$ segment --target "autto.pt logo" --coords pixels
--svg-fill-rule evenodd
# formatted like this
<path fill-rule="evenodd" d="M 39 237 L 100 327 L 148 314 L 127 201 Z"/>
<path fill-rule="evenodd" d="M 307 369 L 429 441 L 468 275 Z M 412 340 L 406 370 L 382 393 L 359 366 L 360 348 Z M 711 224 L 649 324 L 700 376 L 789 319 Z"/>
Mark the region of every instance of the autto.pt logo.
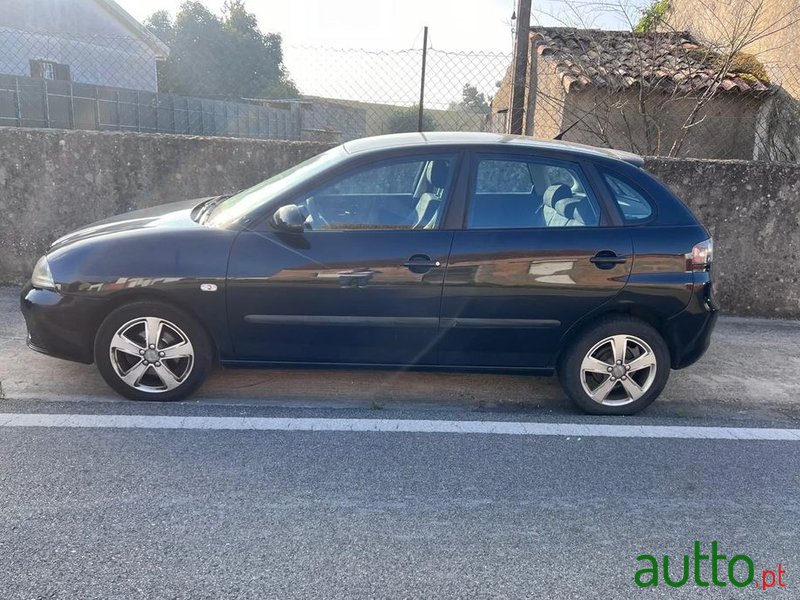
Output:
<path fill-rule="evenodd" d="M 636 557 L 637 567 L 634 577 L 635 584 L 641 588 L 658 587 L 662 585 L 676 588 L 688 585 L 703 587 L 715 586 L 720 587 L 733 586 L 739 588 L 751 586 L 764 590 L 786 588 L 786 570 L 780 562 L 774 567 L 757 569 L 755 563 L 751 557 L 743 553 L 739 553 L 729 556 L 722 552 L 717 541 L 712 541 L 709 548 L 699 541 L 694 541 L 692 553 L 673 558 L 667 555 L 662 555 L 661 560 L 654 554 L 641 554 Z"/>

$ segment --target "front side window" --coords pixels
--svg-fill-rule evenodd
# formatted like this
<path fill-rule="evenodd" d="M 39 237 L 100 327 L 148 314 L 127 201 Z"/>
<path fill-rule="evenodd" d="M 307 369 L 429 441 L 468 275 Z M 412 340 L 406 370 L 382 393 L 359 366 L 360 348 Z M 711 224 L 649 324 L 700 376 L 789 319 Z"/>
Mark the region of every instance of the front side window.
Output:
<path fill-rule="evenodd" d="M 511 229 L 549 227 L 598 226 L 600 221 L 600 210 L 577 166 L 546 160 L 513 158 L 507 159 L 486 158 L 478 161 L 467 219 L 467 227 L 471 229 Z"/>
<path fill-rule="evenodd" d="M 306 216 L 305 229 L 319 231 L 332 230 L 387 229 L 436 229 L 441 223 L 454 171 L 455 157 L 451 155 L 440 155 L 400 159 L 364 166 L 332 183 L 317 189 L 296 204 Z"/>
<path fill-rule="evenodd" d="M 631 222 L 642 221 L 647 219 L 652 216 L 653 210 L 649 201 L 636 189 L 617 176 L 607 173 L 603 173 L 604 178 L 625 220 Z"/>
<path fill-rule="evenodd" d="M 317 155 L 269 178 L 254 186 L 230 196 L 214 208 L 206 221 L 207 225 L 217 227 L 226 227 L 239 220 L 255 214 L 278 195 L 290 191 L 293 187 L 301 185 L 308 179 L 319 175 L 326 170 L 334 168 L 342 161 L 348 158 L 346 152 L 339 146 Z"/>

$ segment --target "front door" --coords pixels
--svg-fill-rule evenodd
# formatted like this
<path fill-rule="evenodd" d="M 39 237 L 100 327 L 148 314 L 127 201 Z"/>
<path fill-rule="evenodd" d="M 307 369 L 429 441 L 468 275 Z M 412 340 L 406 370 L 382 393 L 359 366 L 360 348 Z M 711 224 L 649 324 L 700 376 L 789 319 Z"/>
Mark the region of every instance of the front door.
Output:
<path fill-rule="evenodd" d="M 561 337 L 577 320 L 612 299 L 626 284 L 633 258 L 631 237 L 624 228 L 601 226 L 601 208 L 578 164 L 526 156 L 482 155 L 474 159 L 465 227 L 455 235 L 444 286 L 441 321 L 443 335 L 439 355 L 441 364 L 495 367 L 551 367 Z"/>
<path fill-rule="evenodd" d="M 456 156 L 433 154 L 379 162 L 361 167 L 293 201 L 306 217 L 306 231 L 293 233 L 267 225 L 259 231 L 245 231 L 236 239 L 229 262 L 228 295 L 229 323 L 237 359 L 252 361 L 355 364 L 434 364 L 443 276 L 454 232 L 439 229 L 456 168 Z"/>

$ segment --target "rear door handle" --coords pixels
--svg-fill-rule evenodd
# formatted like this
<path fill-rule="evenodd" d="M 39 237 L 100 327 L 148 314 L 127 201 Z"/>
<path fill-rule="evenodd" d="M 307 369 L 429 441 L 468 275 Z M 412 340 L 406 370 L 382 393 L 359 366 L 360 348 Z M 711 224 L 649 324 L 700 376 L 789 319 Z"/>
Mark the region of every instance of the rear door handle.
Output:
<path fill-rule="evenodd" d="M 600 251 L 589 260 L 599 268 L 604 269 L 611 269 L 614 265 L 627 263 L 627 258 L 624 256 L 620 256 L 612 251 Z"/>
<path fill-rule="evenodd" d="M 403 263 L 405 267 L 411 268 L 416 267 L 424 267 L 429 268 L 438 267 L 442 266 L 440 261 L 407 261 Z"/>
<path fill-rule="evenodd" d="M 417 254 L 410 257 L 410 258 L 402 264 L 413 272 L 418 273 L 424 273 L 433 268 L 441 266 L 441 261 L 432 261 L 428 255 Z"/>

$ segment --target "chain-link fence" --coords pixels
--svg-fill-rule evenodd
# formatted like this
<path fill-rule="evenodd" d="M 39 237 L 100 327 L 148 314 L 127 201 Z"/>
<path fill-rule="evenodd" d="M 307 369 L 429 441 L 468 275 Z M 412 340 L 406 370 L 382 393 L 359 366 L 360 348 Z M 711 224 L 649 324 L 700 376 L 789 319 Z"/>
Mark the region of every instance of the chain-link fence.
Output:
<path fill-rule="evenodd" d="M 422 129 L 507 132 L 511 98 L 512 55 L 505 53 L 443 51 L 435 48 L 394 51 L 373 51 L 284 45 L 270 63 L 265 59 L 255 63 L 223 45 L 204 44 L 172 51 L 168 58 L 145 40 L 95 36 L 75 37 L 0 29 L 0 125 L 73 128 L 328 141 L 339 142 L 365 136 Z M 685 32 L 633 33 L 578 29 L 533 27 L 523 115 L 523 134 L 612 147 L 649 155 L 800 161 L 800 64 L 765 62 L 743 52 L 727 53 L 705 47 Z"/>
<path fill-rule="evenodd" d="M 72 128 L 268 138 L 342 141 L 368 135 L 418 130 L 421 93 L 422 97 L 422 125 L 425 130 L 484 130 L 491 114 L 490 101 L 512 58 L 505 54 L 427 50 L 423 87 L 423 50 L 384 51 L 287 46 L 283 48 L 287 70 L 278 60 L 272 65 L 242 65 L 244 58 L 224 46 L 204 45 L 170 55 L 166 60 L 144 42 L 133 38 L 93 36 L 78 37 L 0 29 L 0 125 Z M 270 80 L 269 69 L 275 70 L 274 82 Z"/>
<path fill-rule="evenodd" d="M 419 123 L 420 92 L 422 91 L 422 129 L 430 130 L 484 131 L 491 120 L 491 102 L 511 61 L 511 54 L 480 52 L 450 52 L 429 48 L 424 57 L 421 49 L 398 51 L 371 51 L 289 46 L 286 50 L 287 61 L 298 86 L 308 99 L 324 103 L 328 102 L 364 111 L 365 124 L 364 135 L 374 135 L 417 130 Z M 336 129 L 336 120 L 325 118 L 316 124 L 319 129 Z M 351 118 L 361 120 L 361 115 L 354 113 Z M 315 118 L 321 114 L 311 106 Z M 425 63 L 423 87 L 423 58 Z"/>

